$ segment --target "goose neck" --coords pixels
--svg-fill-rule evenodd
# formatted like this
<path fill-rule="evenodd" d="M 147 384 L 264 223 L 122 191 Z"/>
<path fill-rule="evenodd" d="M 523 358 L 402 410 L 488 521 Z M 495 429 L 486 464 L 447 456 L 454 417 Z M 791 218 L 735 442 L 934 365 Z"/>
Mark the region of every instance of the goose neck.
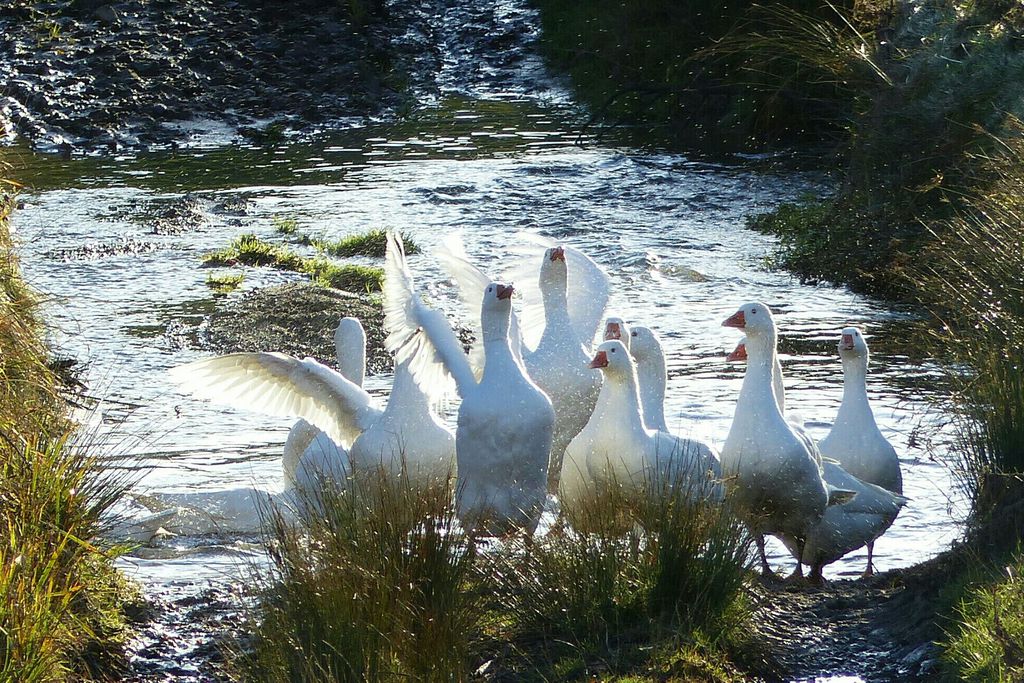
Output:
<path fill-rule="evenodd" d="M 630 369 L 625 372 L 612 371 L 605 373 L 593 415 L 602 415 L 601 424 L 603 428 L 618 429 L 622 428 L 632 431 L 643 431 L 644 425 L 641 416 L 641 403 L 635 374 Z"/>
<path fill-rule="evenodd" d="M 336 349 L 338 368 L 341 375 L 354 384 L 363 387 L 365 376 L 365 343 L 346 345 L 340 341 L 336 341 Z"/>
<path fill-rule="evenodd" d="M 843 397 L 836 419 L 837 423 L 854 420 L 869 418 L 873 421 L 873 415 L 868 400 L 866 384 L 867 364 L 862 357 L 843 361 Z"/>
<path fill-rule="evenodd" d="M 542 277 L 541 282 L 542 299 L 546 322 L 566 323 L 570 322 L 567 297 L 567 284 L 565 278 L 551 275 L 546 278 Z"/>
<path fill-rule="evenodd" d="M 391 413 L 398 411 L 405 413 L 410 413 L 419 411 L 424 412 L 429 409 L 429 402 L 426 396 L 416 383 L 409 369 L 409 361 L 405 361 L 395 366 L 394 378 L 391 391 L 386 410 Z"/>
<path fill-rule="evenodd" d="M 666 425 L 664 410 L 664 404 L 667 380 L 667 374 L 664 356 L 659 353 L 653 353 L 642 359 L 637 365 L 638 383 L 645 421 L 648 427 L 654 429 L 664 429 Z"/>
<path fill-rule="evenodd" d="M 778 408 L 779 404 L 774 385 L 775 365 L 777 361 L 774 335 L 759 335 L 755 337 L 748 335 L 747 345 L 747 366 L 738 400 L 738 407 L 743 406 L 755 411 L 755 406 L 770 405 Z"/>

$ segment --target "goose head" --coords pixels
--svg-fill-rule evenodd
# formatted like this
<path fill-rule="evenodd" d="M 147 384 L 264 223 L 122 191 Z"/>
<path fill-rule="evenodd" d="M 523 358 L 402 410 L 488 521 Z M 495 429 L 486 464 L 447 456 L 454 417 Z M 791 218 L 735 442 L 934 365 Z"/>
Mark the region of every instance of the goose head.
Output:
<path fill-rule="evenodd" d="M 619 377 L 626 377 L 633 373 L 633 363 L 629 353 L 624 344 L 618 340 L 608 340 L 599 345 L 596 354 L 588 367 L 601 370 L 606 374 Z"/>
<path fill-rule="evenodd" d="M 734 350 L 728 353 L 726 357 L 726 362 L 744 362 L 747 360 L 746 337 L 744 337 L 736 346 Z"/>
<path fill-rule="evenodd" d="M 630 329 L 622 319 L 617 317 L 609 317 L 606 320 L 603 336 L 604 341 L 615 340 L 619 340 L 628 350 L 631 338 L 629 332 Z"/>
<path fill-rule="evenodd" d="M 543 292 L 549 292 L 558 287 L 564 291 L 567 280 L 567 269 L 564 249 L 560 246 L 546 249 L 540 268 L 539 283 Z"/>
<path fill-rule="evenodd" d="M 642 326 L 630 327 L 628 335 L 629 339 L 629 350 L 634 359 L 638 362 L 644 359 L 651 358 L 661 353 L 661 344 L 659 339 L 655 333 L 649 328 Z"/>
<path fill-rule="evenodd" d="M 842 360 L 851 360 L 862 359 L 866 360 L 868 356 L 868 348 L 865 340 L 861 332 L 856 327 L 847 327 L 842 330 L 838 347 L 838 351 Z"/>
<path fill-rule="evenodd" d="M 746 334 L 749 352 L 749 344 L 756 340 L 773 337 L 776 330 L 775 324 L 769 307 L 765 304 L 758 302 L 752 302 L 743 305 L 731 316 L 721 323 L 726 327 L 731 327 L 742 330 Z"/>
<path fill-rule="evenodd" d="M 511 313 L 511 299 L 514 289 L 512 285 L 496 282 L 491 282 L 485 287 L 482 300 L 481 313 L 481 327 L 485 340 L 507 338 Z"/>

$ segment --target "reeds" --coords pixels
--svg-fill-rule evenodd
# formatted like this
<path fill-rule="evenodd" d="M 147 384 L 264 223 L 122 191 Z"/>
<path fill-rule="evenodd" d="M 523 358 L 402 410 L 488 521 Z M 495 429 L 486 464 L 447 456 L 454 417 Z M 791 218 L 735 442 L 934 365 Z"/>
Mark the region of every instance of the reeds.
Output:
<path fill-rule="evenodd" d="M 459 529 L 452 502 L 451 480 L 414 488 L 406 476 L 395 480 L 382 472 L 353 476 L 342 491 L 328 486 L 311 496 L 306 493 L 300 507 L 318 512 L 307 515 L 305 524 L 295 525 L 278 510 L 268 511 L 267 530 L 272 563 L 269 572 L 256 571 L 260 597 L 254 646 L 237 660 L 243 679 L 265 681 L 387 681 L 394 680 L 455 681 L 468 680 L 486 609 L 486 579 L 476 562 L 476 547 Z"/>
<path fill-rule="evenodd" d="M 710 640 L 725 643 L 745 619 L 742 591 L 749 564 L 749 538 L 740 524 L 719 505 L 663 487 L 635 488 L 609 485 L 562 511 L 567 527 L 537 540 L 523 554 L 500 554 L 493 558 L 499 595 L 512 641 L 532 642 L 535 651 L 526 656 L 542 669 L 572 657 L 582 657 L 584 664 L 599 661 L 615 670 L 650 665 L 641 653 L 667 641 L 691 644 L 712 633 Z"/>
<path fill-rule="evenodd" d="M 413 490 L 404 477 L 394 481 L 383 474 L 351 478 L 342 492 L 328 488 L 302 500 L 299 508 L 311 511 L 298 526 L 275 509 L 267 517 L 270 569 L 254 567 L 259 600 L 251 620 L 254 639 L 234 657 L 239 677 L 246 680 L 404 680 L 467 681 L 482 666 L 496 676 L 557 678 L 568 662 L 580 661 L 584 669 L 599 660 L 624 669 L 647 666 L 654 653 L 670 652 L 688 667 L 698 667 L 704 652 L 719 650 L 745 621 L 742 592 L 748 561 L 748 539 L 742 528 L 719 507 L 681 495 L 653 496 L 615 487 L 565 513 L 568 523 L 589 529 L 585 534 L 570 528 L 525 542 L 519 535 L 477 546 L 463 534 L 457 521 L 450 482 Z"/>
<path fill-rule="evenodd" d="M 87 444 L 68 443 L 72 427 L 56 378 L 47 363 L 49 353 L 42 339 L 43 329 L 37 313 L 39 298 L 23 283 L 5 219 L 11 202 L 0 201 L 0 375 L 0 655 L 0 680 L 25 682 L 76 681 L 112 676 L 119 661 L 125 633 L 119 605 L 130 589 L 109 562 L 119 549 L 102 546 L 96 539 L 104 529 L 104 516 L 129 483 L 123 474 L 105 472 Z"/>
<path fill-rule="evenodd" d="M 976 160 L 979 172 L 976 193 L 954 217 L 929 227 L 936 245 L 922 256 L 921 275 L 925 301 L 944 325 L 935 340 L 950 362 L 948 373 L 956 390 L 960 415 L 956 470 L 963 488 L 971 501 L 976 522 L 983 522 L 998 509 L 1018 502 L 1024 489 L 1024 140 L 1019 136 L 1023 130 L 1017 123 L 1017 134 L 998 143 L 996 153 Z"/>

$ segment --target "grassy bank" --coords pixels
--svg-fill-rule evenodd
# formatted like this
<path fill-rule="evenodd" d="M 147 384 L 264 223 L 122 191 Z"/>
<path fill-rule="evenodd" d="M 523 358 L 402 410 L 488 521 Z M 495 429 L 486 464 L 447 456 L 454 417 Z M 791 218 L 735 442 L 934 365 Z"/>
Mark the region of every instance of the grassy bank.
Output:
<path fill-rule="evenodd" d="M 4 309 L 0 324 L 0 499 L 1 542 L 0 546 L 0 680 L 21 682 L 108 679 L 120 666 L 125 630 L 119 607 L 132 591 L 110 564 L 117 549 L 103 546 L 96 539 L 104 527 L 100 518 L 121 493 L 124 482 L 105 474 L 86 446 L 70 443 L 73 430 L 56 378 L 47 364 L 49 357 L 37 308 L 40 299 L 23 284 L 7 224 L 13 201 L 5 197 L 0 204 L 0 302 Z"/>
<path fill-rule="evenodd" d="M 313 680 L 469 680 L 481 677 L 531 681 L 556 680 L 687 681 L 738 681 L 744 679 L 726 655 L 743 640 L 748 539 L 721 510 L 666 497 L 627 501 L 623 496 L 609 496 L 570 513 L 570 519 L 586 516 L 591 533 L 579 534 L 569 528 L 536 539 L 526 547 L 520 538 L 480 547 L 462 533 L 454 514 L 452 481 L 414 491 L 407 482 L 369 475 L 350 480 L 346 491 L 325 491 L 303 505 L 318 510 L 305 525 L 294 526 L 273 510 L 269 516 L 272 565 L 254 572 L 261 599 L 252 620 L 254 639 L 233 658 L 238 679 L 256 681 Z"/>

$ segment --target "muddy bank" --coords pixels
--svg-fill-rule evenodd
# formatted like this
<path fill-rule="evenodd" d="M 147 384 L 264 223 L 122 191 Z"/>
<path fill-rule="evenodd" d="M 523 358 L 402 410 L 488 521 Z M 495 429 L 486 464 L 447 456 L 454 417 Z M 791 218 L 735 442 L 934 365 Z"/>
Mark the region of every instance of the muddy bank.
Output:
<path fill-rule="evenodd" d="M 310 356 L 331 367 L 337 365 L 333 334 L 341 317 L 356 317 L 362 323 L 367 335 L 367 374 L 391 372 L 392 360 L 384 346 L 383 312 L 379 298 L 330 289 L 307 283 L 290 283 L 283 285 L 252 290 L 228 302 L 210 315 L 197 336 L 201 346 L 218 353 L 276 351 L 299 357 Z"/>
<path fill-rule="evenodd" d="M 277 143 L 287 134 L 355 125 L 374 119 L 399 118 L 444 92 L 470 94 L 495 89 L 504 95 L 535 90 L 544 73 L 531 48 L 537 37 L 536 20 L 531 11 L 485 3 L 460 3 L 444 0 L 334 3 L 195 0 L 126 0 L 108 3 L 101 0 L 18 0 L 0 4 L 0 101 L 0 140 L 23 136 L 40 149 L 69 155 L 193 143 L 199 140 L 221 144 L 242 140 L 258 144 Z"/>
<path fill-rule="evenodd" d="M 943 629 L 950 604 L 948 585 L 970 566 L 970 551 L 965 545 L 913 567 L 894 570 L 866 579 L 854 581 L 834 581 L 823 587 L 790 586 L 775 582 L 758 585 L 754 591 L 757 605 L 753 621 L 757 638 L 761 641 L 775 670 L 765 679 L 782 681 L 811 679 L 822 676 L 857 675 L 868 681 L 930 681 L 943 679 L 941 649 L 935 642 L 944 639 Z"/>

